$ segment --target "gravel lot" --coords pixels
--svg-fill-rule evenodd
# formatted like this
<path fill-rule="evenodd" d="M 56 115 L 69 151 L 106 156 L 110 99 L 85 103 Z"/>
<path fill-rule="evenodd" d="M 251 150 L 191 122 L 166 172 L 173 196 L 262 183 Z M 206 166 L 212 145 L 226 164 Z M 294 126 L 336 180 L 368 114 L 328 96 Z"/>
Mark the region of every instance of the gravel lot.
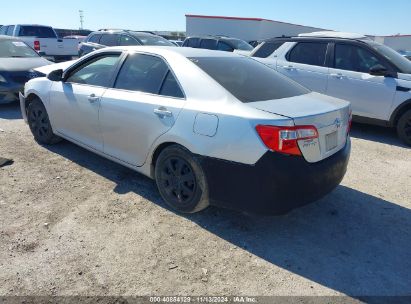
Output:
<path fill-rule="evenodd" d="M 353 149 L 348 172 L 342 184 L 332 193 L 320 201 L 280 217 L 257 217 L 212 207 L 199 214 L 184 216 L 172 212 L 163 204 L 154 184 L 150 179 L 67 142 L 51 147 L 43 147 L 35 143 L 21 116 L 17 105 L 0 105 L 0 156 L 14 159 L 14 164 L 0 169 L 0 295 L 275 295 L 411 295 L 411 150 L 400 143 L 394 132 L 383 128 L 355 125 L 352 134 Z"/>

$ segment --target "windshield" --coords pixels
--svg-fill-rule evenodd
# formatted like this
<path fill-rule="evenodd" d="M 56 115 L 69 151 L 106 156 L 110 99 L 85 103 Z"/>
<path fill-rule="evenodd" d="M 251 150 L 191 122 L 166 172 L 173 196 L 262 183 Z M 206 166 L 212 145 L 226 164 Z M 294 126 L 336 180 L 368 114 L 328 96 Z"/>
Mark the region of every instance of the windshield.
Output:
<path fill-rule="evenodd" d="M 55 33 L 52 28 L 43 26 L 22 26 L 20 27 L 19 36 L 35 37 L 40 38 L 57 38 Z"/>
<path fill-rule="evenodd" d="M 0 40 L 0 57 L 3 58 L 22 58 L 39 57 L 39 56 L 36 52 L 23 42 L 22 41 L 12 40 Z"/>
<path fill-rule="evenodd" d="M 280 74 L 263 64 L 253 59 L 245 57 L 194 57 L 188 58 L 239 100 L 245 103 L 286 98 L 306 94 L 310 92 L 309 90 Z"/>
<path fill-rule="evenodd" d="M 239 50 L 250 51 L 254 49 L 251 45 L 246 42 L 242 40 L 236 39 L 229 39 L 230 43 L 234 46 L 234 48 Z"/>
<path fill-rule="evenodd" d="M 153 35 L 135 35 L 136 38 L 140 40 L 143 45 L 164 46 L 175 46 L 174 44 L 162 37 Z"/>
<path fill-rule="evenodd" d="M 405 58 L 396 51 L 391 48 L 381 44 L 375 42 L 367 41 L 368 44 L 393 64 L 400 70 L 400 73 L 404 73 L 411 74 L 411 61 Z"/>

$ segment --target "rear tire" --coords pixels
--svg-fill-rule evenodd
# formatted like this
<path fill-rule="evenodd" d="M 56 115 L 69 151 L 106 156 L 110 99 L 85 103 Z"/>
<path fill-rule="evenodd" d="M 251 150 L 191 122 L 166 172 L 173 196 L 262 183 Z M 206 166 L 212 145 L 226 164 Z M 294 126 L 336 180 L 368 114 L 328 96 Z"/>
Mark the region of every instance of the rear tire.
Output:
<path fill-rule="evenodd" d="M 201 165 L 194 155 L 184 148 L 178 145 L 173 145 L 164 149 L 159 155 L 155 164 L 155 180 L 160 193 L 166 204 L 178 212 L 187 213 L 193 213 L 201 211 L 209 206 L 208 187 L 205 175 Z"/>
<path fill-rule="evenodd" d="M 406 144 L 410 146 L 411 146 L 411 110 L 409 110 L 404 113 L 401 116 L 398 122 L 397 127 L 397 132 L 400 139 Z"/>
<path fill-rule="evenodd" d="M 47 112 L 43 104 L 40 100 L 36 98 L 29 105 L 27 109 L 27 113 L 28 123 L 35 140 L 39 143 L 42 144 L 52 145 L 60 141 L 62 139 L 54 134 L 51 126 Z"/>

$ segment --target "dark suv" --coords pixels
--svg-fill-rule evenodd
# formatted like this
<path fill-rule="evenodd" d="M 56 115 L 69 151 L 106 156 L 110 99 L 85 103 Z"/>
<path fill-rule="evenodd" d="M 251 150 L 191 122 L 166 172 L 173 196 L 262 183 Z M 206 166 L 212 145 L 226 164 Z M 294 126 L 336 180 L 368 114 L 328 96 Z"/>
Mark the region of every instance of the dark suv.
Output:
<path fill-rule="evenodd" d="M 233 38 L 220 36 L 205 36 L 203 37 L 190 37 L 186 38 L 182 46 L 185 47 L 199 48 L 206 49 L 233 52 L 236 50 L 245 51 L 249 52 L 253 50 L 252 46 L 246 42 L 240 39 Z"/>
<path fill-rule="evenodd" d="M 86 40 L 80 44 L 79 51 L 79 57 L 83 56 L 95 50 L 111 46 L 118 46 L 141 45 L 169 46 L 176 46 L 170 42 L 162 37 L 149 32 L 144 32 L 124 30 L 101 30 L 94 32 L 90 33 Z"/>

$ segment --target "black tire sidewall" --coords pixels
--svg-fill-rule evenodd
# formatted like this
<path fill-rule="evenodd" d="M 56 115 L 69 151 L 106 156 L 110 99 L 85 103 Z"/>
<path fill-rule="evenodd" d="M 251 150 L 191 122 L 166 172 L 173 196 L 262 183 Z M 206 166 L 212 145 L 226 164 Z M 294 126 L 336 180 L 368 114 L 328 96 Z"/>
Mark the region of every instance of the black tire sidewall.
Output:
<path fill-rule="evenodd" d="M 42 102 L 38 99 L 34 99 L 29 105 L 27 110 L 28 124 L 31 131 L 36 141 L 41 144 L 52 144 L 56 142 L 56 137 L 54 134 L 50 123 L 48 114 L 46 109 Z M 39 137 L 33 129 L 33 127 L 30 121 L 30 112 L 34 110 L 39 108 L 43 110 L 44 111 L 47 118 L 47 122 L 49 130 L 47 136 L 43 137 Z"/>
<path fill-rule="evenodd" d="M 186 149 L 178 145 L 172 145 L 163 150 L 158 157 L 155 166 L 155 180 L 160 194 L 167 205 L 178 212 L 185 213 L 194 213 L 203 210 L 209 205 L 208 198 L 208 187 L 205 175 L 200 163 L 194 155 Z M 175 204 L 172 202 L 168 201 L 163 187 L 160 182 L 159 176 L 165 161 L 171 157 L 181 158 L 186 161 L 194 174 L 196 182 L 196 192 L 190 202 L 183 204 Z"/>
<path fill-rule="evenodd" d="M 409 110 L 404 113 L 401 116 L 398 122 L 397 127 L 397 131 L 398 135 L 403 142 L 408 145 L 411 146 L 411 138 L 407 137 L 404 129 L 407 122 L 407 120 L 411 119 L 411 110 Z"/>

